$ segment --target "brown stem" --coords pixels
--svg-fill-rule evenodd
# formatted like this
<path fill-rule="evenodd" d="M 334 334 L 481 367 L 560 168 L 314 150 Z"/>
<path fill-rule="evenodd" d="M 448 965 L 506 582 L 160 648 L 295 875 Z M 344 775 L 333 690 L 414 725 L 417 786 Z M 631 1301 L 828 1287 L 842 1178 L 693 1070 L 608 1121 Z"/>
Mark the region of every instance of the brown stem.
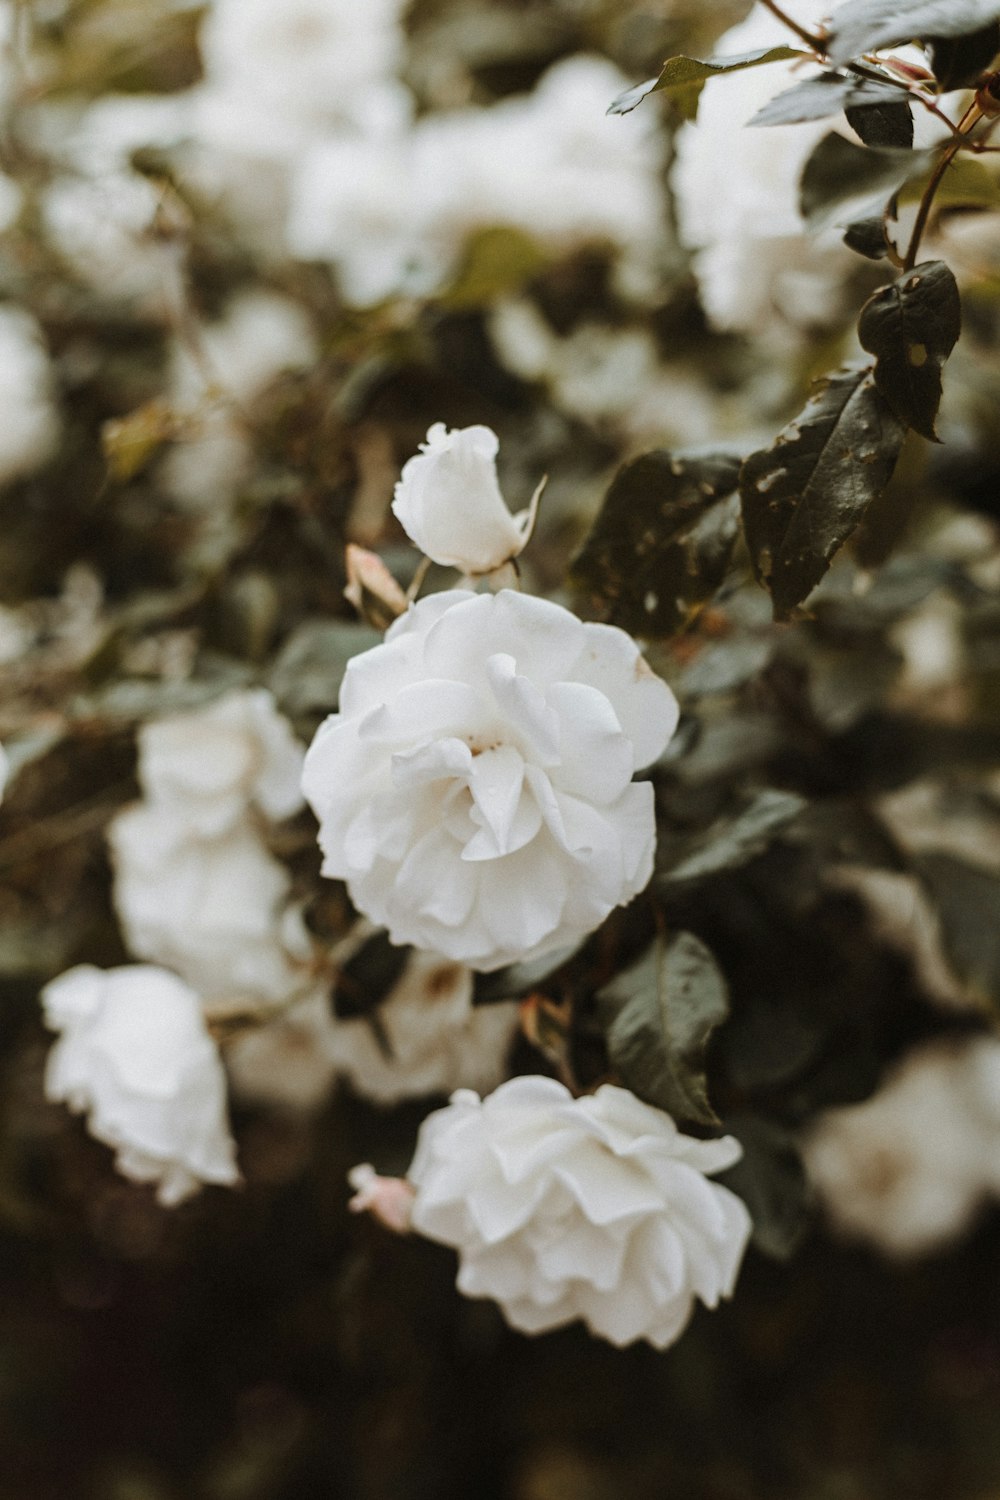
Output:
<path fill-rule="evenodd" d="M 902 269 L 904 273 L 913 270 L 937 191 L 948 167 L 964 143 L 964 138 L 978 122 L 982 115 L 982 109 L 974 102 L 969 108 L 957 127 L 957 136 L 944 150 L 929 180 L 922 196 Z"/>
<path fill-rule="evenodd" d="M 774 0 L 762 0 L 763 5 L 779 20 L 791 30 L 815 52 L 825 57 L 825 39 L 810 32 L 787 15 Z"/>

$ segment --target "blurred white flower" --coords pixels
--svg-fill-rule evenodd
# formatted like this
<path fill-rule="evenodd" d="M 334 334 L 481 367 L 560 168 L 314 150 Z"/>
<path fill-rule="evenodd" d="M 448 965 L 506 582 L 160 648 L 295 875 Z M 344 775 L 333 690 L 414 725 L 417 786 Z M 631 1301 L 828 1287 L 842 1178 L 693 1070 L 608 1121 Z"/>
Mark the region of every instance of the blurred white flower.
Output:
<path fill-rule="evenodd" d="M 582 55 L 563 60 L 548 71 L 531 94 L 509 98 L 489 108 L 471 107 L 426 115 L 407 134 L 393 133 L 358 144 L 344 137 L 320 141 L 301 158 L 292 186 L 288 241 L 293 256 L 335 262 L 345 296 L 362 305 L 396 293 L 426 295 L 452 274 L 464 242 L 474 231 L 495 225 L 519 229 L 558 254 L 588 243 L 608 244 L 618 252 L 625 281 L 648 282 L 666 219 L 661 181 L 664 149 L 653 114 L 607 118 L 607 103 L 626 86 L 626 80 L 606 59 Z"/>
<path fill-rule="evenodd" d="M 309 1112 L 320 1109 L 332 1091 L 337 1070 L 333 1054 L 333 1037 L 336 1025 L 325 990 L 318 989 L 284 1009 L 276 1019 L 250 1028 L 234 1037 L 226 1046 L 225 1057 L 234 1096 L 248 1102 Z"/>
<path fill-rule="evenodd" d="M 679 1133 L 671 1118 L 618 1087 L 605 1085 L 592 1096 L 575 1100 L 563 1085 L 545 1077 L 518 1077 L 483 1101 L 467 1090 L 456 1093 L 448 1107 L 429 1116 L 421 1128 L 408 1178 L 416 1189 L 412 1228 L 459 1251 L 458 1289 L 468 1296 L 495 1298 L 513 1327 L 535 1334 L 582 1318 L 591 1331 L 620 1346 L 644 1339 L 661 1349 L 673 1343 L 685 1328 L 697 1298 L 710 1307 L 731 1295 L 752 1225 L 746 1207 L 732 1192 L 706 1178 L 738 1161 L 741 1147 L 731 1136 L 704 1142 Z"/>
<path fill-rule="evenodd" d="M 330 1034 L 330 1051 L 339 1073 L 347 1078 L 357 1093 L 387 1106 L 398 1101 L 465 1087 L 488 1093 L 506 1077 L 508 1055 L 518 1027 L 519 1008 L 516 1002 L 472 1006 L 473 976 L 468 968 L 427 953 L 413 953 L 398 983 L 375 1012 L 381 1040 L 369 1020 L 364 1018 L 336 1021 Z"/>
<path fill-rule="evenodd" d="M 488 573 L 517 556 L 527 542 L 527 511 L 515 518 L 508 509 L 497 482 L 496 463 L 499 440 L 489 427 L 476 426 L 448 431 L 442 422 L 432 425 L 420 452 L 404 465 L 391 508 L 412 542 L 433 561 L 471 575 Z"/>
<path fill-rule="evenodd" d="M 718 328 L 760 333 L 781 313 L 793 324 L 822 323 L 835 312 L 842 279 L 856 259 L 842 244 L 839 229 L 808 236 L 798 206 L 798 181 L 808 155 L 833 125 L 830 119 L 791 125 L 746 128 L 746 122 L 775 95 L 814 72 L 788 62 L 765 65 L 708 81 L 700 95 L 697 120 L 679 130 L 672 178 L 682 242 L 696 252 L 694 265 L 705 310 Z M 731 55 L 773 45 L 797 45 L 795 37 L 760 3 L 745 21 L 721 36 L 714 49 L 717 55 Z M 827 0 L 791 0 L 787 11 L 802 24 L 816 25 L 835 7 Z"/>
<path fill-rule="evenodd" d="M 174 803 L 165 801 L 128 807 L 109 824 L 108 837 L 115 872 L 114 901 L 127 945 L 135 956 L 173 968 L 207 1000 L 281 1001 L 298 989 L 310 951 L 296 908 L 289 906 L 290 878 L 285 867 L 271 856 L 253 826 L 238 824 L 214 838 L 195 836 L 183 823 Z"/>
<path fill-rule="evenodd" d="M 158 1201 L 170 1207 L 194 1193 L 203 1182 L 231 1185 L 240 1179 L 226 1117 L 225 1078 L 218 1052 L 206 1029 L 198 996 L 174 975 L 153 967 L 138 965 L 105 971 L 83 964 L 58 977 L 41 992 L 47 1026 L 62 1033 L 49 1055 L 45 1083 L 46 1097 L 88 1115 L 89 1133 L 115 1150 L 118 1170 L 135 1181 L 157 1183 Z"/>
<path fill-rule="evenodd" d="M 417 946 L 486 971 L 557 949 L 594 930 L 612 909 L 642 891 L 651 876 L 655 834 L 652 785 L 630 779 L 660 754 L 677 724 L 678 706 L 668 686 L 648 669 L 632 639 L 620 629 L 582 622 L 560 605 L 505 590 L 490 596 L 456 590 L 425 597 L 390 627 L 384 642 L 350 661 L 340 695 L 340 710 L 321 726 L 306 757 L 302 787 L 319 820 L 325 875 L 345 879 L 356 909 L 389 931 L 393 942 Z"/>
<path fill-rule="evenodd" d="M 148 722 L 138 732 L 138 776 L 146 798 L 170 814 L 170 827 L 206 837 L 218 835 L 232 829 L 252 807 L 274 822 L 290 817 L 304 805 L 300 785 L 304 752 L 287 721 L 278 711 L 272 696 L 266 689 L 240 689 L 226 694 L 206 707 Z"/>
<path fill-rule="evenodd" d="M 289 298 L 259 290 L 235 295 L 220 320 L 198 326 L 198 359 L 182 342 L 175 342 L 171 357 L 170 394 L 173 405 L 192 420 L 193 430 L 185 441 L 173 444 L 161 467 L 168 489 L 182 502 L 224 521 L 227 501 L 233 497 L 252 465 L 252 444 L 247 428 L 232 406 L 249 406 L 283 371 L 308 367 L 318 355 L 315 335 L 305 311 Z"/>
<path fill-rule="evenodd" d="M 324 0 L 211 0 L 199 36 L 206 80 L 198 99 L 204 110 L 199 127 L 215 144 L 229 145 L 246 154 L 272 155 L 300 148 L 318 135 L 349 128 L 371 128 L 408 110 L 407 96 L 394 77 L 404 58 L 405 39 L 401 23 L 406 0 Z"/>
<path fill-rule="evenodd" d="M 0 431 L 0 484 L 5 484 L 40 467 L 53 453 L 59 436 L 59 423 L 53 396 L 52 369 L 40 326 L 28 312 L 9 303 L 0 306 L 0 408 L 4 413 Z"/>
<path fill-rule="evenodd" d="M 891 1255 L 910 1256 L 930 1252 L 948 1243 L 967 1228 L 987 1192 L 1000 1189 L 1000 1072 L 998 1043 L 977 1041 L 961 1047 L 934 1042 L 911 1052 L 868 1101 L 824 1112 L 803 1139 L 803 1156 L 808 1174 L 833 1224 L 846 1234 L 868 1240 Z"/>

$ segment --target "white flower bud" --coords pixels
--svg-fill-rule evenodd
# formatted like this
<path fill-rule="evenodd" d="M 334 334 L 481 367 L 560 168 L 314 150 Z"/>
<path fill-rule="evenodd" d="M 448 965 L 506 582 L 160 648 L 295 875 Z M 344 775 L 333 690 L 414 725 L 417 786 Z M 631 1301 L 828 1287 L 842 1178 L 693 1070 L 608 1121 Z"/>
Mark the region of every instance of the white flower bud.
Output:
<path fill-rule="evenodd" d="M 450 1106 L 427 1117 L 421 1129 L 409 1179 L 417 1191 L 410 1218 L 413 1229 L 459 1251 L 458 1289 L 466 1295 L 496 1299 L 513 1327 L 535 1334 L 582 1318 L 591 1331 L 621 1346 L 643 1338 L 661 1349 L 674 1342 L 685 1328 L 697 1298 L 710 1307 L 731 1295 L 752 1225 L 746 1207 L 732 1192 L 706 1178 L 738 1161 L 741 1147 L 731 1136 L 703 1142 L 679 1133 L 671 1118 L 618 1087 L 605 1085 L 592 1096 L 575 1099 L 561 1083 L 543 1077 L 518 1077 L 483 1101 L 467 1090 L 454 1094 Z"/>
<path fill-rule="evenodd" d="M 47 1025 L 62 1033 L 49 1055 L 45 1083 L 46 1097 L 88 1115 L 89 1133 L 115 1150 L 117 1168 L 133 1181 L 157 1183 L 158 1201 L 170 1207 L 194 1193 L 203 1182 L 231 1185 L 239 1180 L 225 1109 L 225 1078 L 218 1052 L 206 1029 L 198 996 L 173 974 L 151 966 L 134 965 L 106 972 L 83 964 L 56 978 L 41 993 Z"/>
<path fill-rule="evenodd" d="M 412 542 L 433 561 L 475 575 L 491 572 L 518 555 L 527 541 L 526 517 L 515 518 L 506 506 L 497 481 L 496 460 L 499 443 L 496 434 L 486 426 L 474 426 L 449 432 L 441 422 L 431 426 L 420 453 L 404 465 L 391 507 Z"/>

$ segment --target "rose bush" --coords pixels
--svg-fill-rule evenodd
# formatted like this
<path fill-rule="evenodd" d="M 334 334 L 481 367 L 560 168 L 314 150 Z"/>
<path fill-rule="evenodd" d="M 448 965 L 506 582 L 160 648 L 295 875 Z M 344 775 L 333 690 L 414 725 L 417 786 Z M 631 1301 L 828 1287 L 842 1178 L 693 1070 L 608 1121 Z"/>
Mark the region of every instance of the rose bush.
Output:
<path fill-rule="evenodd" d="M 115 1150 L 117 1169 L 137 1182 L 156 1182 L 159 1202 L 170 1207 L 194 1193 L 203 1182 L 232 1185 L 239 1177 L 225 1111 L 225 1078 L 218 1052 L 205 1027 L 199 997 L 175 975 L 151 966 L 131 965 L 107 972 L 82 964 L 53 980 L 40 994 L 47 1025 L 62 1034 L 49 1055 L 45 1083 L 46 1097 L 87 1115 L 89 1133 Z"/>
<path fill-rule="evenodd" d="M 630 778 L 660 754 L 677 724 L 678 706 L 670 688 L 649 670 L 631 638 L 615 627 L 584 623 L 559 605 L 506 590 L 491 596 L 456 590 L 423 598 L 391 626 L 383 643 L 353 658 L 346 671 L 338 711 L 322 724 L 306 757 L 302 787 L 319 820 L 324 875 L 345 880 L 356 909 L 389 931 L 393 943 L 412 944 L 486 971 L 555 950 L 591 932 L 616 907 L 641 892 L 651 876 L 655 834 L 652 786 Z"/>
<path fill-rule="evenodd" d="M 751 1227 L 749 1213 L 736 1195 L 705 1177 L 739 1160 L 740 1144 L 730 1137 L 702 1142 L 679 1133 L 672 1119 L 621 1088 L 606 1084 L 592 1096 L 575 1099 L 557 1080 L 519 1076 L 484 1100 L 465 1090 L 423 1123 L 408 1178 L 416 1190 L 411 1227 L 460 1252 L 459 1289 L 467 1295 L 497 1299 L 512 1326 L 533 1334 L 581 1318 L 592 1331 L 621 1346 L 643 1338 L 661 1349 L 672 1343 L 686 1326 L 697 1298 L 710 1307 L 731 1294 Z"/>

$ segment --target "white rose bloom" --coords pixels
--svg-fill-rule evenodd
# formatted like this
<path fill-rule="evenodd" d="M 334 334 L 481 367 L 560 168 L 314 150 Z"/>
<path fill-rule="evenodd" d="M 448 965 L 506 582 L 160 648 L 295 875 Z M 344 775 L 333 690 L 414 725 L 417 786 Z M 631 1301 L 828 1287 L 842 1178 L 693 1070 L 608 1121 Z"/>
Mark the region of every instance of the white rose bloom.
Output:
<path fill-rule="evenodd" d="M 490 596 L 458 590 L 427 596 L 394 622 L 382 643 L 349 662 L 340 697 L 340 710 L 321 726 L 306 757 L 302 787 L 319 820 L 324 875 L 345 879 L 355 908 L 388 931 L 393 943 L 410 944 L 486 971 L 557 949 L 593 931 L 613 909 L 642 891 L 652 873 L 655 827 L 652 785 L 630 779 L 661 753 L 676 725 L 679 709 L 670 688 L 649 670 L 631 638 L 618 628 L 582 622 L 560 605 L 505 590 Z"/>
<path fill-rule="evenodd" d="M 474 426 L 449 432 L 442 422 L 431 427 L 419 454 L 404 464 L 391 509 L 414 544 L 436 563 L 457 568 L 470 575 L 488 573 L 518 555 L 525 544 L 527 512 L 515 519 L 507 507 L 497 482 L 496 463 L 499 441 L 490 427 Z"/>
<path fill-rule="evenodd" d="M 387 1106 L 403 1100 L 465 1087 L 488 1093 L 506 1077 L 508 1055 L 520 1021 L 517 1002 L 472 1006 L 473 978 L 471 970 L 428 953 L 413 953 L 400 980 L 375 1013 L 390 1053 L 385 1052 L 367 1018 L 335 1022 L 330 1038 L 331 1053 L 339 1073 L 347 1078 L 357 1093 Z"/>
<path fill-rule="evenodd" d="M 46 1097 L 87 1115 L 90 1133 L 115 1150 L 118 1170 L 135 1181 L 157 1183 L 158 1201 L 170 1207 L 194 1193 L 203 1182 L 231 1185 L 240 1179 L 226 1119 L 225 1078 L 218 1052 L 206 1029 L 198 996 L 175 976 L 157 968 L 139 965 L 105 971 L 83 964 L 54 979 L 41 994 L 47 1025 L 62 1033 L 49 1055 L 45 1083 Z"/>
<path fill-rule="evenodd" d="M 241 821 L 250 807 L 255 807 L 267 818 L 278 821 L 294 815 L 303 805 L 300 782 L 304 753 L 287 720 L 280 714 L 270 693 L 264 689 L 240 689 L 227 694 L 206 707 L 146 723 L 139 732 L 138 778 L 146 797 L 171 813 L 174 829 L 206 837 L 225 833 Z"/>
<path fill-rule="evenodd" d="M 821 1115 L 802 1143 L 806 1170 L 834 1225 L 849 1236 L 867 1239 L 889 1254 L 906 1257 L 930 1252 L 948 1243 L 967 1228 L 985 1193 L 1000 1186 L 996 1164 L 1000 1145 L 1000 1097 L 994 1056 L 978 1051 L 983 1044 L 955 1048 L 933 1042 L 909 1054 L 874 1096 L 860 1104 L 830 1110 Z M 991 1070 L 994 1116 L 990 1121 Z"/>
<path fill-rule="evenodd" d="M 574 1099 L 564 1085 L 548 1078 L 519 1076 L 482 1101 L 471 1091 L 456 1092 L 449 1107 L 433 1114 L 422 1125 L 409 1178 L 416 1190 L 411 1225 L 422 1234 L 459 1250 L 458 1289 L 468 1296 L 495 1298 L 513 1327 L 535 1334 L 582 1318 L 591 1331 L 621 1347 L 642 1338 L 662 1349 L 675 1341 L 686 1326 L 697 1298 L 710 1307 L 731 1295 L 752 1225 L 746 1208 L 738 1196 L 705 1176 L 733 1165 L 742 1153 L 733 1137 L 702 1142 L 679 1133 L 671 1118 L 618 1087 L 605 1084 L 594 1096 Z"/>
<path fill-rule="evenodd" d="M 40 327 L 34 317 L 19 307 L 4 303 L 0 308 L 0 409 L 5 413 L 0 429 L 0 484 L 5 484 L 37 469 L 50 458 L 58 441 L 59 423 L 53 397 L 52 369 Z"/>
<path fill-rule="evenodd" d="M 128 947 L 136 956 L 173 968 L 206 999 L 283 1000 L 298 987 L 308 948 L 289 902 L 290 878 L 285 867 L 273 858 L 252 826 L 237 825 L 216 838 L 194 838 L 179 820 L 172 804 L 139 804 L 123 811 L 109 824 L 108 837 L 115 872 L 114 901 Z"/>

